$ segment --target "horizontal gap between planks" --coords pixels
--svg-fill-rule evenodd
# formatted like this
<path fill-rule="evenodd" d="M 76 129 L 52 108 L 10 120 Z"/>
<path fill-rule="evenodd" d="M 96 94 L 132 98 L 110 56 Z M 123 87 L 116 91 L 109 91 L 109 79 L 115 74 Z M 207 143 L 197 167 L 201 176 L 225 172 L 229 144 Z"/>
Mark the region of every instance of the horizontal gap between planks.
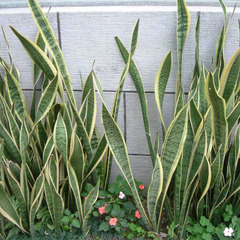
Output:
<path fill-rule="evenodd" d="M 131 12 L 143 12 L 141 13 L 148 12 L 176 12 L 177 9 L 176 6 L 82 6 L 78 7 L 52 7 L 51 10 L 52 13 L 69 13 L 80 12 L 84 13 L 93 12 L 105 12 L 103 13 L 110 12 L 124 12 L 122 13 Z M 221 7 L 201 6 L 189 6 L 188 8 L 190 12 L 217 12 L 221 13 L 222 12 L 222 8 Z M 1 8 L 0 10 L 0 14 L 9 14 L 26 13 L 30 13 L 30 10 L 27 8 Z M 227 12 L 232 13 L 233 9 L 233 7 L 227 7 Z M 240 8 L 238 7 L 237 7 L 235 12 L 240 14 Z M 47 12 L 49 8 L 42 8 L 44 12 Z"/>
<path fill-rule="evenodd" d="M 150 157 L 150 155 L 148 154 L 141 154 L 137 153 L 139 154 L 130 153 L 127 155 L 132 156 L 143 156 Z"/>
<path fill-rule="evenodd" d="M 121 92 L 125 93 L 130 94 L 128 93 L 133 94 L 137 94 L 137 92 L 132 90 L 124 90 Z M 114 90 L 103 90 L 103 92 L 110 93 L 116 93 L 116 91 Z M 22 91 L 28 92 L 32 92 L 34 90 L 32 89 L 22 89 Z M 173 94 L 171 95 L 175 94 L 175 92 L 167 91 L 166 90 L 165 94 Z M 146 94 L 154 94 L 154 91 L 145 91 Z M 72 90 L 75 92 L 82 92 L 82 90 Z M 36 91 L 40 92 L 42 90 L 40 89 L 36 89 Z M 189 93 L 187 92 L 183 93 L 186 95 Z M 97 90 L 94 91 L 97 92 Z"/>

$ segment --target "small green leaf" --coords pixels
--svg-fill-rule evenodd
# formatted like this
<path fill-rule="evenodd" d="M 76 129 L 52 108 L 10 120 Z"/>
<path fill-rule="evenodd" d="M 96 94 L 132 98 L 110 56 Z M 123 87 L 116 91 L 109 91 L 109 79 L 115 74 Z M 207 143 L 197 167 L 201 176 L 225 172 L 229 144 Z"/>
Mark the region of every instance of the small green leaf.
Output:
<path fill-rule="evenodd" d="M 109 230 L 110 226 L 108 222 L 102 222 L 99 227 L 99 231 L 103 231 L 107 232 Z"/>
<path fill-rule="evenodd" d="M 70 216 L 64 216 L 61 220 L 62 223 L 67 224 L 68 224 L 70 220 L 69 217 Z"/>
<path fill-rule="evenodd" d="M 124 201 L 123 206 L 127 211 L 135 210 L 135 205 L 134 207 L 133 203 L 128 201 L 129 202 L 125 202 Z"/>
<path fill-rule="evenodd" d="M 73 226 L 77 228 L 80 228 L 80 223 L 78 219 L 73 219 L 72 223 L 72 227 Z"/>
<path fill-rule="evenodd" d="M 115 204 L 114 204 L 111 214 L 111 216 L 116 217 L 118 216 L 121 210 L 119 205 Z"/>

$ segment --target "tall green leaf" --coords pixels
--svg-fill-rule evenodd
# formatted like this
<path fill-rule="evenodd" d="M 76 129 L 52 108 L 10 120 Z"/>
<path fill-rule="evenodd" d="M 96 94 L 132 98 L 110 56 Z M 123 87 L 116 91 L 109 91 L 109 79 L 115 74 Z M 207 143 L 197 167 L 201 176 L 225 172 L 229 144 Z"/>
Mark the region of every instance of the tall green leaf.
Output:
<path fill-rule="evenodd" d="M 56 122 L 55 126 L 54 131 L 53 137 L 54 143 L 59 152 L 62 156 L 65 163 L 66 164 L 67 164 L 68 156 L 68 143 L 67 132 L 65 124 L 62 117 L 61 113 L 59 112 Z"/>
<path fill-rule="evenodd" d="M 164 140 L 165 136 L 166 130 L 162 113 L 163 99 L 167 84 L 170 74 L 172 63 L 172 59 L 171 52 L 169 52 L 165 57 L 160 66 L 155 80 L 155 98 L 157 105 L 159 113 L 162 126 L 163 138 Z"/>
<path fill-rule="evenodd" d="M 157 153 L 157 155 L 155 165 L 152 175 L 152 179 L 148 189 L 147 202 L 147 204 L 149 216 L 153 225 L 154 229 L 156 229 L 156 224 L 157 226 L 156 219 L 156 214 L 158 201 L 162 190 L 163 182 L 163 171 L 162 164 L 160 158 Z"/>
<path fill-rule="evenodd" d="M 78 181 L 79 184 L 81 184 L 83 180 L 84 158 L 84 154 L 81 142 L 77 135 L 75 133 L 72 135 L 72 139 L 70 149 L 70 157 L 69 157 L 71 165 L 73 168 L 76 174 Z"/>
<path fill-rule="evenodd" d="M 1 181 L 0 184 L 0 213 L 9 220 L 9 221 L 13 223 L 17 226 L 24 231 L 24 230 L 21 225 L 19 216 L 18 215 L 16 210 L 11 201 L 7 195 L 4 189 L 3 183 Z"/>
<path fill-rule="evenodd" d="M 15 106 L 16 112 L 20 120 L 22 121 L 27 111 L 26 100 L 22 90 L 18 81 L 5 65 L 3 65 L 4 70 L 6 75 L 6 84 L 8 92 L 8 93 L 10 97 L 11 104 L 15 104 Z"/>
<path fill-rule="evenodd" d="M 232 94 L 232 92 L 234 92 L 238 82 L 239 73 L 240 65 L 240 47 L 232 57 L 225 68 L 224 69 L 221 76 L 220 83 L 220 88 L 219 95 L 223 97 L 227 103 L 229 99 Z"/>
<path fill-rule="evenodd" d="M 58 84 L 59 78 L 57 74 L 55 77 L 48 85 L 41 96 L 40 100 L 39 101 L 37 113 L 35 119 L 35 125 L 45 117 L 45 116 L 49 111 L 53 104 L 57 94 Z"/>
<path fill-rule="evenodd" d="M 99 186 L 100 182 L 98 179 L 97 185 L 92 189 L 88 195 L 86 200 L 84 204 L 84 214 L 83 225 L 82 230 L 83 228 L 83 233 L 84 237 L 86 236 L 90 229 L 88 225 L 88 221 L 90 216 L 91 210 L 92 212 L 92 207 L 97 200 L 97 199 L 99 195 Z"/>
<path fill-rule="evenodd" d="M 63 79 L 64 84 L 69 98 L 71 102 L 75 107 L 76 105 L 75 99 L 71 83 L 70 76 L 64 60 L 64 57 L 62 51 L 54 34 L 45 15 L 41 9 L 39 5 L 36 0 L 28 0 L 28 3 L 32 14 L 41 34 L 53 57 L 57 65 Z"/>
<path fill-rule="evenodd" d="M 167 131 L 166 135 L 165 140 L 162 147 L 161 158 L 164 175 L 163 178 L 163 191 L 162 189 L 160 208 L 157 230 L 159 230 L 160 221 L 162 213 L 162 209 L 171 180 L 176 169 L 182 153 L 187 133 L 188 113 L 189 104 L 186 104 L 184 108 L 182 108 L 174 119 L 171 123 Z"/>
<path fill-rule="evenodd" d="M 211 110 L 212 116 L 212 128 L 214 139 L 217 149 L 222 145 L 222 149 L 223 153 L 224 153 L 226 149 L 227 143 L 228 126 L 226 116 L 226 104 L 224 99 L 218 94 L 214 84 L 213 76 L 212 73 L 209 73 L 207 78 L 206 89 L 206 95 L 208 100 L 212 107 L 212 112 Z"/>
<path fill-rule="evenodd" d="M 83 219 L 83 211 L 82 207 L 81 192 L 80 186 L 78 182 L 77 175 L 77 173 L 72 166 L 70 162 L 68 162 L 67 168 L 69 180 L 69 183 L 73 192 L 75 198 L 75 202 L 77 207 L 77 210 L 79 215 L 79 219 L 82 225 Z"/>
<path fill-rule="evenodd" d="M 30 230 L 32 236 L 34 237 L 34 224 L 35 216 L 40 206 L 42 199 L 43 195 L 44 183 L 44 176 L 42 173 L 37 179 L 33 187 L 31 194 L 31 203 L 29 216 Z"/>
<path fill-rule="evenodd" d="M 16 143 L 12 137 L 11 137 L 9 133 L 1 122 L 0 123 L 0 136 L 3 140 L 4 138 L 4 145 L 6 149 L 7 149 L 9 153 L 12 158 L 13 161 L 14 159 L 17 163 L 21 164 L 21 156 L 20 151 Z"/>
<path fill-rule="evenodd" d="M 26 51 L 37 65 L 47 76 L 51 81 L 57 74 L 56 68 L 54 66 L 51 61 L 40 47 L 35 43 L 30 40 L 21 34 L 16 30 L 12 27 L 11 28 L 14 33 L 18 38 Z M 34 85 L 36 84 L 35 82 Z"/>
<path fill-rule="evenodd" d="M 185 0 L 177 0 L 177 49 L 178 67 L 178 71 L 177 75 L 175 99 L 177 100 L 179 94 L 179 90 L 181 85 L 182 65 L 182 59 L 183 51 L 186 39 L 190 29 L 190 16 Z"/>
<path fill-rule="evenodd" d="M 27 232 L 29 227 L 28 214 L 27 203 L 25 199 L 26 195 L 25 197 L 21 187 L 19 183 L 16 179 L 15 177 L 9 169 L 8 170 L 8 174 L 7 174 L 10 186 L 11 186 L 11 190 L 12 190 L 14 195 L 15 195 L 19 205 L 19 216 L 21 217 L 21 221 L 24 229 L 25 229 Z"/>
<path fill-rule="evenodd" d="M 87 107 L 86 105 L 87 110 L 86 125 L 86 129 L 88 133 L 90 139 L 91 139 L 93 132 L 96 120 L 97 109 L 97 105 L 95 92 L 92 74 L 91 72 L 88 76 L 86 81 L 85 82 L 83 88 L 82 97 L 83 101 L 87 95 L 88 96 L 87 99 Z"/>
<path fill-rule="evenodd" d="M 148 145 L 153 165 L 155 161 L 155 157 L 150 134 L 149 122 L 147 112 L 147 100 L 146 95 L 144 89 L 142 78 L 138 68 L 137 69 L 136 63 L 132 60 L 131 60 L 129 68 L 129 72 L 133 81 L 138 94 L 141 107 L 142 111 L 143 119 L 145 130 Z M 127 63 L 129 56 L 129 54 L 127 50 L 118 37 L 115 38 L 120 52 L 125 63 Z"/>

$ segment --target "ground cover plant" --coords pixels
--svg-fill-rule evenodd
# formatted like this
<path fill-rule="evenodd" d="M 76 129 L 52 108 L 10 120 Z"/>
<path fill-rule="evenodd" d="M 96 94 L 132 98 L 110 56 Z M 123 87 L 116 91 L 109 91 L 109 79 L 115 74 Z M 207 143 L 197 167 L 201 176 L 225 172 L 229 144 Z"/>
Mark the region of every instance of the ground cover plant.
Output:
<path fill-rule="evenodd" d="M 225 4 L 220 0 L 224 17 L 224 23 L 216 45 L 216 55 L 212 69 L 206 69 L 199 59 L 199 41 L 200 15 L 196 27 L 196 61 L 192 76 L 190 88 L 186 100 L 181 78 L 183 50 L 190 26 L 190 15 L 184 0 L 177 0 L 177 39 L 178 71 L 176 79 L 175 108 L 174 118 L 167 129 L 162 111 L 164 94 L 172 67 L 172 53 L 168 53 L 160 65 L 155 82 L 155 96 L 162 128 L 162 134 L 156 133 L 155 142 L 149 132 L 146 95 L 140 72 L 133 59 L 137 46 L 138 39 L 139 19 L 134 27 L 129 52 L 119 38 L 115 38 L 125 65 L 120 78 L 111 113 L 106 105 L 100 81 L 93 70 L 82 84 L 82 96 L 80 109 L 77 106 L 68 71 L 64 61 L 64 57 L 47 19 L 36 0 L 28 0 L 29 6 L 39 29 L 35 41 L 31 41 L 12 27 L 11 28 L 34 63 L 34 87 L 32 104 L 29 112 L 25 97 L 19 83 L 20 76 L 11 56 L 5 31 L 3 30 L 9 53 L 10 64 L 0 57 L 0 63 L 4 73 L 0 79 L 0 162 L 0 218 L 1 237 L 9 239 L 46 238 L 96 238 L 160 239 L 168 229 L 168 239 L 238 239 L 239 233 L 240 197 L 239 193 L 240 185 L 239 162 L 240 147 L 238 122 L 240 111 L 239 93 L 240 87 L 239 69 L 240 65 L 240 48 L 225 65 L 224 48 L 228 30 L 231 22 L 228 25 Z M 133 175 L 124 138 L 116 122 L 123 85 L 129 71 L 138 94 L 141 106 L 145 132 L 153 166 L 152 179 L 148 189 L 136 181 Z M 96 90 L 102 102 L 102 123 L 104 130 L 103 136 L 99 136 L 96 126 Z M 112 157 L 116 160 L 124 179 L 120 175 L 114 183 L 109 183 Z M 36 85 L 41 81 L 41 96 L 36 110 Z M 159 137 L 163 138 L 163 145 L 159 146 Z"/>

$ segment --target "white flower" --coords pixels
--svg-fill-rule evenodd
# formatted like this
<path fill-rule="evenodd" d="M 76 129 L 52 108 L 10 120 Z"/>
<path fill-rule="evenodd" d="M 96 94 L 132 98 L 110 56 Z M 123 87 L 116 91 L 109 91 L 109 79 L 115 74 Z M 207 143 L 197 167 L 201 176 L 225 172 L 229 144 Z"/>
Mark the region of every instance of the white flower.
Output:
<path fill-rule="evenodd" d="M 224 236 L 228 237 L 232 237 L 233 235 L 234 230 L 230 227 L 231 228 L 227 228 L 227 226 L 224 231 L 223 230 Z"/>
<path fill-rule="evenodd" d="M 119 198 L 122 199 L 125 197 L 125 194 L 122 192 L 119 193 Z"/>

